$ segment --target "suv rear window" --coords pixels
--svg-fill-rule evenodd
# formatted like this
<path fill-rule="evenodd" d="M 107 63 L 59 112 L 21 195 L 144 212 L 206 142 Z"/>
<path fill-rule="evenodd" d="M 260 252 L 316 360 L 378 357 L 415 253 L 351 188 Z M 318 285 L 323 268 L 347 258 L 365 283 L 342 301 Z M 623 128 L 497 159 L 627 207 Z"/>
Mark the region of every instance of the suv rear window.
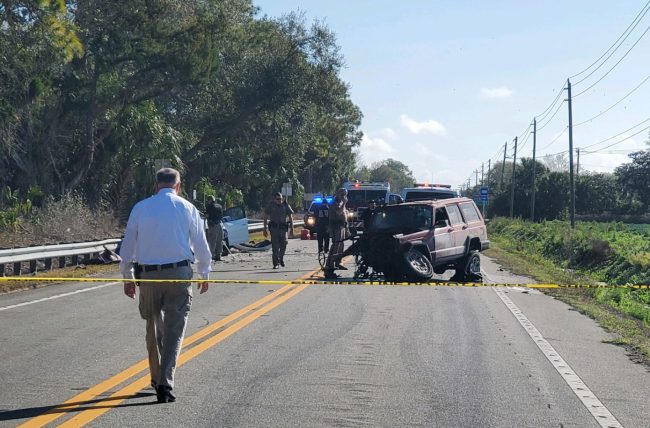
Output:
<path fill-rule="evenodd" d="M 405 195 L 405 202 L 417 201 L 422 200 L 447 199 L 456 197 L 455 192 L 451 191 L 408 191 Z"/>
<path fill-rule="evenodd" d="M 474 205 L 475 204 L 469 203 L 463 203 L 459 205 L 464 218 L 467 223 L 471 222 L 480 221 L 480 218 L 478 214 Z"/>
<path fill-rule="evenodd" d="M 372 216 L 372 221 L 369 228 L 374 231 L 398 229 L 410 233 L 414 231 L 432 229 L 433 211 L 431 206 L 427 205 L 391 205 L 378 210 L 378 212 Z"/>

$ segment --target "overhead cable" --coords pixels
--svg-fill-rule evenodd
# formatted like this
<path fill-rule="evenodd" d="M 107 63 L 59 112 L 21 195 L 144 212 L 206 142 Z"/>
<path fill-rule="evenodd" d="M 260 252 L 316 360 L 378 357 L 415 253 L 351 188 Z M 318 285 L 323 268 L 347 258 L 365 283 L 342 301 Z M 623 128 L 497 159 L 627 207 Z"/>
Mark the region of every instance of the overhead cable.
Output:
<path fill-rule="evenodd" d="M 577 94 L 573 95 L 574 98 L 579 96 L 583 94 L 588 91 L 595 86 L 614 70 L 627 56 L 632 49 L 634 48 L 650 29 L 649 25 L 641 35 L 622 57 L 602 76 L 591 85 L 582 91 Z"/>
<path fill-rule="evenodd" d="M 606 109 L 602 111 L 596 115 L 588 119 L 573 125 L 576 127 L 584 124 L 591 121 L 596 118 L 606 113 L 616 106 L 637 90 L 650 79 L 650 74 L 645 79 L 629 92 L 622 98 L 612 105 Z"/>
<path fill-rule="evenodd" d="M 557 114 L 561 108 L 565 101 L 563 99 L 562 103 L 559 104 L 558 107 L 550 118 L 542 125 L 537 128 L 537 131 L 539 131 L 545 128 L 554 118 Z"/>
<path fill-rule="evenodd" d="M 597 153 L 601 151 L 601 150 L 605 150 L 609 148 L 619 144 L 630 139 L 635 136 L 649 129 L 650 129 L 650 126 L 648 126 L 623 139 L 611 144 L 599 149 L 595 150 L 580 152 L 583 153 L 588 154 Z"/>
<path fill-rule="evenodd" d="M 638 123 L 630 128 L 615 135 L 600 141 L 583 147 L 582 149 L 584 149 L 598 145 L 611 140 L 618 137 L 647 122 L 650 121 L 650 118 L 649 118 L 639 123 Z"/>
<path fill-rule="evenodd" d="M 646 9 L 650 6 L 650 0 L 642 9 L 637 15 L 630 25 L 626 29 L 612 45 L 597 59 L 591 64 L 587 67 L 581 71 L 569 77 L 572 78 L 576 77 L 587 71 L 602 59 L 619 41 L 630 29 L 634 24 L 636 27 L 635 22 L 638 24 L 639 18 L 643 13 L 644 16 L 647 11 Z"/>
<path fill-rule="evenodd" d="M 634 22 L 626 29 L 627 35 L 623 38 L 619 37 L 620 42 L 602 62 L 588 74 L 584 77 L 578 81 L 573 84 L 577 85 L 587 79 L 603 66 L 619 48 L 632 32 L 641 21 L 650 8 L 650 0 L 635 19 L 636 22 Z"/>
<path fill-rule="evenodd" d="M 566 126 L 552 141 L 540 149 L 540 151 L 541 151 L 551 146 L 552 145 L 564 135 L 566 130 L 568 129 L 568 126 Z"/>

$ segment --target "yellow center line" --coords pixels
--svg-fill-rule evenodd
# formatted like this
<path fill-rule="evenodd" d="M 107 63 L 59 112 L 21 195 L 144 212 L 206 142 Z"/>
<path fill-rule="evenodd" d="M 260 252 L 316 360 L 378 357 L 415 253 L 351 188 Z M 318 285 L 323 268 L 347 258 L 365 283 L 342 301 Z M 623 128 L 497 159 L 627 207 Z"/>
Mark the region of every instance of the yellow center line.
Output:
<path fill-rule="evenodd" d="M 238 321 L 221 332 L 199 344 L 181 355 L 176 366 L 179 367 L 222 341 L 251 323 L 258 318 L 291 298 L 306 288 L 308 284 L 302 284 L 281 297 L 275 300 L 257 311 Z M 72 418 L 59 425 L 59 427 L 81 427 L 117 406 L 128 398 L 132 397 L 149 384 L 149 375 L 147 374 L 121 389 L 106 399 L 94 404 L 89 408 L 81 412 Z"/>
<path fill-rule="evenodd" d="M 34 427 L 41 427 L 50 423 L 59 418 L 73 409 L 87 404 L 96 397 L 135 376 L 144 370 L 148 368 L 148 360 L 144 359 L 121 372 L 54 407 L 40 415 L 29 420 L 18 426 L 19 428 Z M 258 308 L 295 287 L 295 284 L 287 283 L 285 286 L 257 301 L 202 329 L 184 340 L 183 349 L 203 338 L 213 332 L 235 320 L 247 313 Z M 304 279 L 314 275 L 318 271 L 311 271 L 298 279 Z M 182 354 L 178 359 L 182 358 Z"/>

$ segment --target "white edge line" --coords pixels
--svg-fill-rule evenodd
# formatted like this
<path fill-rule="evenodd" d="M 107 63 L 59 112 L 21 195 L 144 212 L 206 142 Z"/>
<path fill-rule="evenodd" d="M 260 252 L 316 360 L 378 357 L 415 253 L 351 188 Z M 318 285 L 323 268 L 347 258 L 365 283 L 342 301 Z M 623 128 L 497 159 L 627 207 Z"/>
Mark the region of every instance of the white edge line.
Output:
<path fill-rule="evenodd" d="M 94 290 L 102 288 L 113 285 L 119 284 L 122 282 L 112 282 L 108 283 L 99 285 L 93 287 L 85 288 L 74 291 L 48 297 L 16 304 L 2 307 L 0 307 L 0 311 L 2 311 L 16 308 L 33 304 L 51 300 L 60 298 L 76 294 Z"/>
<path fill-rule="evenodd" d="M 502 301 L 517 319 L 521 325 L 542 352 L 569 386 L 574 393 L 596 420 L 598 424 L 602 427 L 612 428 L 623 427 L 620 423 L 602 403 L 573 370 L 552 346 L 541 334 L 522 312 L 503 291 L 495 288 L 494 290 Z"/>

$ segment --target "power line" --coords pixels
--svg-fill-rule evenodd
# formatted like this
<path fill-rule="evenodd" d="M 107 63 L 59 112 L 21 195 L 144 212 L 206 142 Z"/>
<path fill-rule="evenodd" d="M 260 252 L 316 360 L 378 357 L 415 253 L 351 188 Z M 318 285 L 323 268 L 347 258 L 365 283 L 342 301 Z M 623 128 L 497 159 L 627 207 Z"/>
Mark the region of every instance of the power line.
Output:
<path fill-rule="evenodd" d="M 625 138 L 614 143 L 597 150 L 589 151 L 588 151 L 581 152 L 587 154 L 597 153 L 601 151 L 609 148 L 619 144 L 630 139 L 635 136 L 649 129 L 650 129 L 650 126 L 647 126 L 639 131 Z"/>
<path fill-rule="evenodd" d="M 567 126 L 548 144 L 540 149 L 539 150 L 541 151 L 549 147 L 563 136 L 568 128 L 568 126 Z"/>
<path fill-rule="evenodd" d="M 641 21 L 645 15 L 648 11 L 647 7 L 650 5 L 650 2 L 645 5 L 642 11 L 643 13 L 639 19 L 639 14 L 635 19 L 636 23 L 633 22 L 632 28 L 628 27 L 630 30 L 620 42 L 602 62 L 593 70 L 587 75 L 578 81 L 573 84 L 577 85 L 587 79 L 603 66 L 619 48 L 632 32 Z"/>
<path fill-rule="evenodd" d="M 537 122 L 539 123 L 543 121 L 553 110 L 552 111 L 553 108 L 561 97 L 564 92 L 564 85 L 558 92 L 557 96 L 556 97 L 550 105 L 541 113 L 535 116 L 537 118 Z M 530 124 L 528 129 L 529 129 L 532 124 Z"/>
<path fill-rule="evenodd" d="M 558 107 L 550 118 L 550 119 L 546 121 L 547 122 L 537 128 L 537 131 L 539 131 L 545 128 L 554 118 L 557 114 L 561 108 L 565 101 L 563 99 L 562 103 L 559 104 Z"/>
<path fill-rule="evenodd" d="M 574 124 L 574 127 L 576 127 L 584 124 L 591 121 L 596 118 L 606 113 L 616 106 L 637 90 L 650 79 L 650 75 L 649 74 L 646 78 L 633 89 L 622 98 L 612 105 L 605 110 L 590 118 L 586 120 L 576 124 Z"/>
<path fill-rule="evenodd" d="M 638 20 L 640 21 L 639 17 L 643 14 L 644 16 L 647 11 L 646 9 L 650 4 L 650 0 L 642 9 L 637 15 L 630 25 L 626 29 L 612 45 L 597 59 L 591 64 L 587 67 L 581 71 L 569 77 L 571 79 L 578 76 L 582 74 L 588 70 L 594 65 L 600 61 L 621 39 L 630 29 L 635 23 Z"/>
<path fill-rule="evenodd" d="M 620 136 L 637 127 L 649 121 L 650 121 L 650 118 L 649 118 L 645 120 L 620 133 L 605 139 L 595 143 L 582 147 L 582 149 L 584 149 L 598 145 L 613 139 Z"/>
<path fill-rule="evenodd" d="M 650 25 L 646 29 L 625 54 L 602 76 L 590 86 L 584 90 L 575 95 L 574 94 L 574 98 L 579 96 L 583 94 L 588 91 L 596 85 L 601 81 L 615 69 L 626 57 L 629 53 L 638 43 L 645 35 L 650 29 Z"/>

